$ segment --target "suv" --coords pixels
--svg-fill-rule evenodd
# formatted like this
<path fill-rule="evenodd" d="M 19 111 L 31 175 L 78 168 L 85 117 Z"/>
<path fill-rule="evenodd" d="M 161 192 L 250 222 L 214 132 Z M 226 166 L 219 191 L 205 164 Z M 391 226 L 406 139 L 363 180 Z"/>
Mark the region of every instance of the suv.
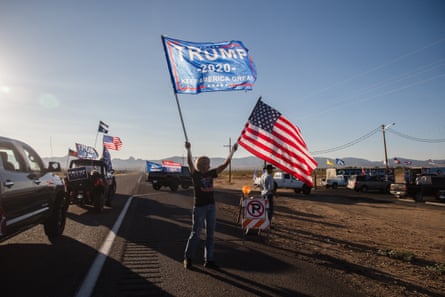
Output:
<path fill-rule="evenodd" d="M 386 181 L 384 176 L 357 175 L 352 175 L 348 181 L 347 188 L 357 191 L 363 192 L 367 192 L 369 190 L 378 190 L 385 193 L 389 192 L 391 181 Z"/>
<path fill-rule="evenodd" d="M 102 160 L 77 159 L 71 161 L 65 180 L 68 200 L 73 203 L 77 203 L 81 205 L 86 204 L 93 205 L 97 212 L 103 212 L 104 204 L 111 207 L 111 200 L 116 191 L 116 183 L 113 170 L 108 171 L 105 162 Z"/>
<path fill-rule="evenodd" d="M 0 242 L 38 224 L 43 224 L 45 233 L 50 240 L 62 234 L 65 228 L 66 216 L 66 212 L 68 205 L 65 199 L 65 194 L 63 180 L 53 172 L 61 171 L 60 163 L 56 162 L 49 162 L 49 167 L 45 168 L 43 161 L 33 148 L 21 141 L 4 137 L 0 137 Z"/>

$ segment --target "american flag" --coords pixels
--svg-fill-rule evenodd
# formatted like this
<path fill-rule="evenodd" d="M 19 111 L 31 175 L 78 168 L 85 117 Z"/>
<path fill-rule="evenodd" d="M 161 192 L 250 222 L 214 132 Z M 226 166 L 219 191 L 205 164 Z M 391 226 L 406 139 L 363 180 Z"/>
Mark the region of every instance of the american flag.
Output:
<path fill-rule="evenodd" d="M 68 156 L 78 157 L 78 152 L 69 148 L 68 152 Z"/>
<path fill-rule="evenodd" d="M 104 146 L 108 149 L 115 150 L 120 150 L 122 146 L 122 142 L 119 137 L 115 137 L 107 135 L 104 135 L 103 138 L 103 142 Z"/>
<path fill-rule="evenodd" d="M 238 140 L 239 144 L 254 155 L 274 165 L 278 168 L 293 175 L 308 185 L 313 186 L 311 174 L 318 164 L 309 153 L 305 142 L 301 134 L 300 129 L 293 124 L 272 107 L 262 102 L 260 98 L 253 110 Z"/>

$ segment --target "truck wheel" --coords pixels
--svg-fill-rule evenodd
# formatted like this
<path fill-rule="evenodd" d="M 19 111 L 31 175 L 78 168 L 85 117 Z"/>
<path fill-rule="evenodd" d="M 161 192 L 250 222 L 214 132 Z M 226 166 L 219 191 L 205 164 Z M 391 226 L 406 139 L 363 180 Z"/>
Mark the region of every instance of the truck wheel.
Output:
<path fill-rule="evenodd" d="M 93 197 L 94 205 L 96 212 L 100 213 L 103 211 L 104 207 L 104 195 L 103 193 L 98 191 L 98 192 L 95 193 Z"/>
<path fill-rule="evenodd" d="M 366 186 L 362 186 L 360 189 L 360 191 L 364 193 L 368 192 L 368 187 Z"/>
<path fill-rule="evenodd" d="M 414 200 L 417 202 L 424 202 L 423 198 L 422 191 L 417 191 L 414 196 Z"/>
<path fill-rule="evenodd" d="M 175 192 L 177 191 L 179 186 L 178 183 L 174 182 L 172 182 L 169 186 L 171 190 L 171 191 Z"/>
<path fill-rule="evenodd" d="M 303 189 L 302 190 L 304 195 L 309 195 L 311 191 L 311 187 L 307 186 L 308 185 L 303 185 Z"/>
<path fill-rule="evenodd" d="M 156 190 L 160 190 L 161 186 L 158 184 L 153 184 L 153 189 Z"/>
<path fill-rule="evenodd" d="M 63 233 L 65 227 L 66 221 L 66 211 L 67 209 L 65 205 L 65 200 L 59 196 L 55 202 L 54 207 L 50 216 L 44 224 L 44 231 L 48 238 L 51 240 L 59 236 Z"/>
<path fill-rule="evenodd" d="M 332 186 L 333 189 L 337 189 L 338 185 L 337 183 L 333 183 Z"/>

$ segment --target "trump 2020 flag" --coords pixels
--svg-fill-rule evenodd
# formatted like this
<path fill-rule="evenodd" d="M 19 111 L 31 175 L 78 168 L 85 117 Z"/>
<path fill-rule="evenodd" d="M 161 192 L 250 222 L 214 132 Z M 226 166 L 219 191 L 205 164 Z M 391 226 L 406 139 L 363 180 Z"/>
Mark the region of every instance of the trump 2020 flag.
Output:
<path fill-rule="evenodd" d="M 162 36 L 163 44 L 172 81 L 173 87 L 176 93 L 191 94 L 196 94 L 202 92 L 237 90 L 251 90 L 256 79 L 256 70 L 252 58 L 248 55 L 248 50 L 241 41 L 230 41 L 213 43 L 209 42 L 200 43 L 196 42 L 189 42 Z"/>
<path fill-rule="evenodd" d="M 301 130 L 288 120 L 279 112 L 268 105 L 262 102 L 260 98 L 253 110 L 238 140 L 239 144 L 254 155 L 274 165 L 280 169 L 291 174 L 309 186 L 313 186 L 311 174 L 318 164 L 309 153 L 305 142 L 301 134 Z"/>
<path fill-rule="evenodd" d="M 95 148 L 93 147 L 82 144 L 76 143 L 77 157 L 81 159 L 96 159 L 100 156 L 99 155 Z"/>

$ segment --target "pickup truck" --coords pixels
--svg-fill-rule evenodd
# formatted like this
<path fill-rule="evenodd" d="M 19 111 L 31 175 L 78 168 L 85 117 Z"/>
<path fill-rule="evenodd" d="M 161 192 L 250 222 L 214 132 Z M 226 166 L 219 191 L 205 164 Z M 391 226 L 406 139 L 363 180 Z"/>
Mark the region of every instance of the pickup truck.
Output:
<path fill-rule="evenodd" d="M 45 233 L 50 240 L 55 238 L 63 233 L 65 226 L 68 204 L 65 198 L 65 192 L 63 180 L 53 172 L 61 171 L 60 163 L 56 162 L 49 162 L 49 166 L 45 167 L 41 157 L 37 154 L 35 150 L 27 144 L 21 141 L 4 137 L 0 137 L 0 242 L 21 232 L 39 224 L 43 224 Z"/>
<path fill-rule="evenodd" d="M 161 170 L 157 171 L 149 171 L 147 168 L 146 177 L 146 181 L 152 184 L 153 189 L 159 190 L 163 187 L 170 187 L 171 191 L 176 192 L 180 185 L 184 189 L 186 189 L 193 186 L 193 182 L 188 166 L 181 166 L 181 170 L 177 172 L 165 171 Z"/>
<path fill-rule="evenodd" d="M 289 173 L 278 171 L 280 172 L 275 172 L 273 176 L 275 190 L 282 189 L 293 189 L 295 193 L 299 193 L 301 192 L 306 195 L 309 195 L 311 191 L 312 187 L 311 187 L 307 185 L 290 174 Z M 255 186 L 259 186 L 261 177 L 255 177 L 254 180 L 254 184 Z"/>
<path fill-rule="evenodd" d="M 417 177 L 415 181 L 411 183 L 410 182 L 400 183 L 392 183 L 390 187 L 390 193 L 399 198 L 405 196 L 411 197 L 416 201 L 420 202 L 424 201 L 424 196 L 432 196 L 441 202 L 445 202 L 445 176 L 438 176 L 434 174 L 422 174 Z"/>
<path fill-rule="evenodd" d="M 346 187 L 348 183 L 348 176 L 346 175 L 336 175 L 338 176 L 328 178 L 326 179 L 322 179 L 322 185 L 328 188 L 333 187 L 331 188 L 335 189 L 340 186 L 341 187 Z"/>

